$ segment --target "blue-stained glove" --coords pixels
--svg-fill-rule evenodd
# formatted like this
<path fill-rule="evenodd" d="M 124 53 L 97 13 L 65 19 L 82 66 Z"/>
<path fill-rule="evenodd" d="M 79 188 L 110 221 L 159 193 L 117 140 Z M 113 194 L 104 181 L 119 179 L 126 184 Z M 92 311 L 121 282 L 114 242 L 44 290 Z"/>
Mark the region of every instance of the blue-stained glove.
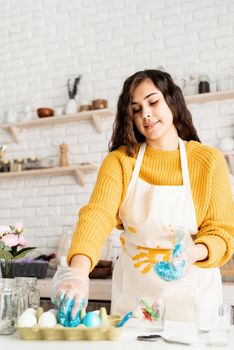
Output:
<path fill-rule="evenodd" d="M 78 268 L 64 267 L 58 266 L 57 270 L 52 281 L 51 297 L 52 303 L 58 307 L 58 322 L 62 325 L 68 327 L 75 327 L 81 323 L 80 316 L 80 312 L 82 308 L 87 306 L 89 289 L 89 278 L 82 270 Z"/>
<path fill-rule="evenodd" d="M 153 266 L 154 271 L 158 274 L 158 276 L 167 281 L 172 281 L 176 279 L 178 279 L 184 276 L 185 274 L 186 265 L 186 261 L 187 260 L 183 259 L 176 265 L 173 263 L 162 261 L 158 263 Z"/>
<path fill-rule="evenodd" d="M 153 267 L 154 272 L 158 274 L 158 276 L 167 281 L 172 281 L 184 277 L 192 264 L 196 261 L 195 254 L 195 245 L 191 237 L 190 233 L 181 227 L 177 227 L 175 230 L 175 237 L 176 243 L 173 249 L 172 258 L 171 262 L 162 261 L 157 263 Z"/>

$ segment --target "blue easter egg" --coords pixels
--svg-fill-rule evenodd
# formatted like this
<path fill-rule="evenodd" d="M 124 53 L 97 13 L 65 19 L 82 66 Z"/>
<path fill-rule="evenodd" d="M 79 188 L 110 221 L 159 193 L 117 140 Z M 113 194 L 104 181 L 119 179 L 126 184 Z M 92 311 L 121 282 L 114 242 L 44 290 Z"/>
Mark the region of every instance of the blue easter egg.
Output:
<path fill-rule="evenodd" d="M 94 312 L 91 311 L 87 313 L 82 321 L 82 325 L 83 324 L 87 327 L 97 327 L 101 325 L 102 323 L 100 317 Z"/>

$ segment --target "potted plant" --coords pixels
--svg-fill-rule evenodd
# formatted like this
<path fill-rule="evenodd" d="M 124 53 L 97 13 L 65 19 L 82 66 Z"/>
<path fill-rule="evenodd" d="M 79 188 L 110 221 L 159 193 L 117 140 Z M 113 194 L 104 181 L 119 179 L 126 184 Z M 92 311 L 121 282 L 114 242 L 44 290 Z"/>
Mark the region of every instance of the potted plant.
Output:
<path fill-rule="evenodd" d="M 80 82 L 81 76 L 82 75 L 78 75 L 74 80 L 72 84 L 70 79 L 69 78 L 67 82 L 67 86 L 68 92 L 69 100 L 66 106 L 65 113 L 68 114 L 76 113 L 77 111 L 77 104 L 75 98 L 77 94 L 78 90 L 78 86 Z"/>
<path fill-rule="evenodd" d="M 12 271 L 12 264 L 13 260 L 19 259 L 23 258 L 26 254 L 36 248 L 34 247 L 26 247 L 26 241 L 21 234 L 23 231 L 22 223 L 18 223 L 14 226 L 10 225 L 4 225 L 0 226 L 0 265 L 2 276 L 2 278 L 13 278 Z M 22 249 L 17 249 L 22 246 Z"/>

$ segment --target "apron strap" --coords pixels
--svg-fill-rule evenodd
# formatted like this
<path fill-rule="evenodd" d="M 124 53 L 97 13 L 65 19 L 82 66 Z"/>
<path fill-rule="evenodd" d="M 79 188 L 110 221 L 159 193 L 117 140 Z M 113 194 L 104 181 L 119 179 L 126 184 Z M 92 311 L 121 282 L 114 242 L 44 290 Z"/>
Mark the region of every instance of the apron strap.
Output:
<path fill-rule="evenodd" d="M 143 159 L 146 146 L 146 143 L 143 143 L 140 148 L 138 154 L 135 165 L 132 176 L 131 183 L 135 183 L 136 179 L 137 180 L 140 170 L 142 162 Z"/>
<path fill-rule="evenodd" d="M 186 149 L 183 141 L 180 137 L 179 139 L 180 159 L 182 172 L 183 184 L 185 187 L 191 191 L 190 179 L 189 174 L 187 158 Z M 137 180 L 140 170 L 144 155 L 144 154 L 146 147 L 146 143 L 142 143 L 141 147 L 140 147 L 138 155 L 136 161 L 132 176 L 131 183 L 135 183 Z"/>
<path fill-rule="evenodd" d="M 190 179 L 189 174 L 187 158 L 186 150 L 185 145 L 182 139 L 180 137 L 179 139 L 180 157 L 182 173 L 183 183 L 184 186 L 191 191 Z"/>

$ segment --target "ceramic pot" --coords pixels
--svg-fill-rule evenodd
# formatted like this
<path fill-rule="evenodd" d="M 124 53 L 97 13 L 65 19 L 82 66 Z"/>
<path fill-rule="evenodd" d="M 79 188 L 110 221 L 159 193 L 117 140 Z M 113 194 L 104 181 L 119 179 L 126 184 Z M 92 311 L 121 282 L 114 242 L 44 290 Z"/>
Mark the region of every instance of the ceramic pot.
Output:
<path fill-rule="evenodd" d="M 73 99 L 71 99 L 67 102 L 65 110 L 65 114 L 73 114 L 77 112 L 77 102 Z"/>

